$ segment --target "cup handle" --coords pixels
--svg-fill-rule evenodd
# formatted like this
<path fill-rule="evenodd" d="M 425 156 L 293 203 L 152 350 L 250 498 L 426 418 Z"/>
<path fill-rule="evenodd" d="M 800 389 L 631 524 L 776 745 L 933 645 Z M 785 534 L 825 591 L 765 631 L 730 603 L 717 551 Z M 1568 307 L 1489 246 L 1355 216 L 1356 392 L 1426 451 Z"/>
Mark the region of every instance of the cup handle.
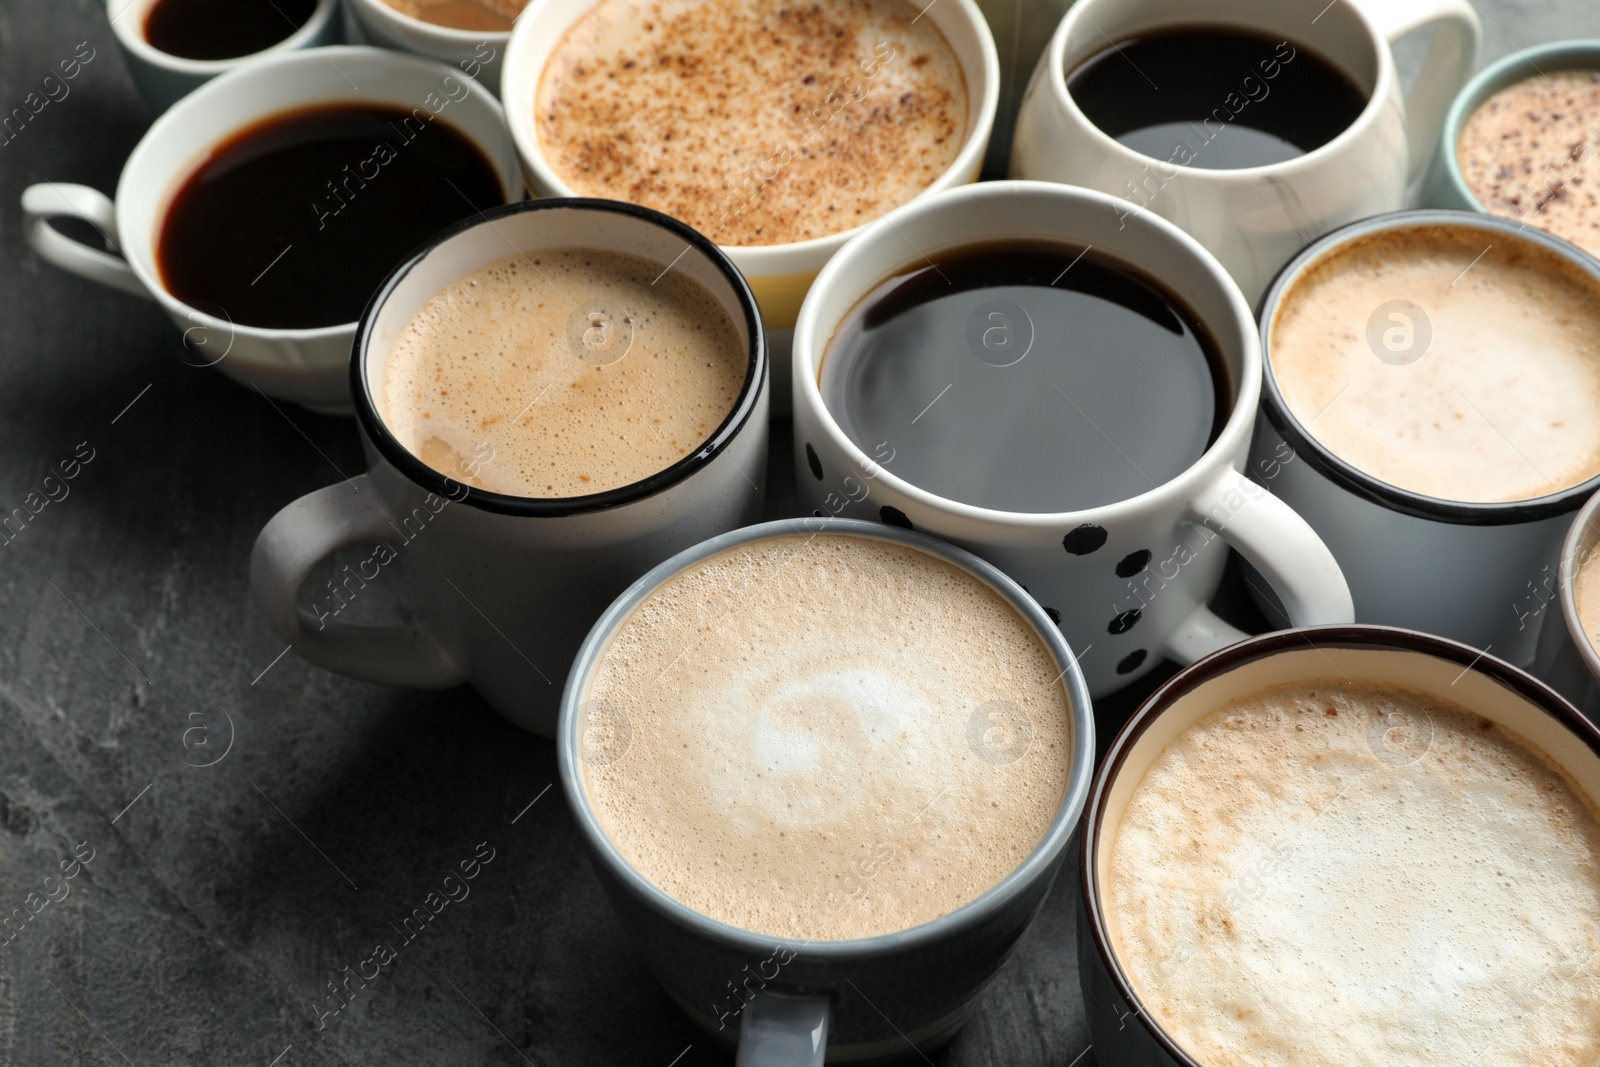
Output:
<path fill-rule="evenodd" d="M 343 546 L 391 540 L 395 532 L 390 514 L 366 474 L 306 495 L 285 507 L 268 522 L 256 539 L 250 564 L 250 587 L 269 624 L 301 657 L 319 667 L 362 680 L 421 688 L 449 688 L 466 680 L 463 672 L 437 641 L 418 624 L 381 626 L 358 625 L 303 613 L 297 605 L 299 591 L 316 565 Z"/>
<path fill-rule="evenodd" d="M 53 218 L 73 218 L 89 223 L 100 232 L 108 247 L 115 248 L 116 221 L 114 204 L 108 197 L 91 187 L 66 183 L 41 183 L 26 188 L 21 196 L 24 230 L 29 245 L 46 261 L 69 272 L 131 294 L 151 299 L 151 295 L 125 260 L 119 255 L 96 249 L 63 234 L 49 225 Z"/>
<path fill-rule="evenodd" d="M 823 1067 L 831 1002 L 827 996 L 800 996 L 761 991 L 744 1007 L 735 1067 Z"/>
<path fill-rule="evenodd" d="M 1438 143 L 1443 122 L 1452 101 L 1475 69 L 1481 37 L 1480 18 L 1467 0 L 1362 0 L 1359 6 L 1392 47 L 1400 38 L 1431 24 L 1434 30 L 1425 63 L 1405 102 L 1408 144 L 1409 181 L 1415 183 L 1424 171 Z"/>
<path fill-rule="evenodd" d="M 1280 499 L 1229 466 L 1202 488 L 1188 505 L 1188 517 L 1216 531 L 1264 575 L 1276 591 L 1289 614 L 1288 625 L 1347 624 L 1354 621 L 1353 601 L 1348 585 L 1332 553 L 1305 520 Z M 1201 603 L 1179 626 L 1167 641 L 1165 653 L 1176 662 L 1187 663 L 1247 637 Z"/>

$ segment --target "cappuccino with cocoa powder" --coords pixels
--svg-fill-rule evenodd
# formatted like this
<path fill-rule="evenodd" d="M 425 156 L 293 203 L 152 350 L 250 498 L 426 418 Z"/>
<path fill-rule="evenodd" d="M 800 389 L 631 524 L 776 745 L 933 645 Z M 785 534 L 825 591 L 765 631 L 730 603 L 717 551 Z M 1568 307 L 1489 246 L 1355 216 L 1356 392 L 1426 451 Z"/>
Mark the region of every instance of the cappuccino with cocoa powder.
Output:
<path fill-rule="evenodd" d="M 906 0 L 602 0 L 568 29 L 544 68 L 536 98 L 537 137 L 551 169 L 579 195 L 626 200 L 676 216 L 722 245 L 763 246 L 811 240 L 857 227 L 904 203 L 934 183 L 954 161 L 966 136 L 967 90 L 956 55 L 933 22 Z"/>
<path fill-rule="evenodd" d="M 1067 788 L 1073 740 L 1061 668 L 1029 621 L 979 577 L 917 548 L 849 534 L 794 535 L 742 544 L 688 568 L 650 593 L 622 623 L 601 657 L 586 697 L 586 719 L 628 739 L 583 762 L 583 786 L 603 831 L 633 868 L 664 892 L 700 913 L 757 934 L 829 941 L 885 935 L 930 921 L 979 897 L 1022 863 L 1050 830 Z"/>
<path fill-rule="evenodd" d="M 407 323 L 389 351 L 379 408 L 385 423 L 407 449 L 438 472 L 479 489 L 532 498 L 585 496 L 643 481 L 696 451 L 728 417 L 746 381 L 750 357 L 732 320 L 715 297 L 683 272 L 621 252 L 559 247 L 509 256 L 473 271 L 440 290 Z"/>

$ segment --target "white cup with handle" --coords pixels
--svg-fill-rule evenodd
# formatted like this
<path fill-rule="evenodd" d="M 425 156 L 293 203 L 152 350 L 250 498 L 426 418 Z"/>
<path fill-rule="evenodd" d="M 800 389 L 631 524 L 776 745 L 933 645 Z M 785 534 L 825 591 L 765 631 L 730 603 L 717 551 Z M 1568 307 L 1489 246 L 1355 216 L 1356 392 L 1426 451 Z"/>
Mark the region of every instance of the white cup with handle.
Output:
<path fill-rule="evenodd" d="M 1051 183 L 1004 181 L 965 186 L 910 205 L 855 236 L 823 269 L 802 307 L 796 328 L 793 366 L 794 446 L 798 499 L 812 514 L 869 519 L 933 533 L 993 563 L 1028 590 L 1055 622 L 1080 660 L 1091 694 L 1098 698 L 1144 675 L 1166 658 L 1185 664 L 1247 636 L 1210 610 L 1231 545 L 1258 567 L 1286 606 L 1291 625 L 1352 622 L 1351 593 L 1332 554 L 1304 520 L 1274 495 L 1242 474 L 1250 446 L 1262 387 L 1262 347 L 1250 309 L 1216 258 L 1176 227 L 1148 212 L 1119 225 L 1110 195 Z M 1094 253 L 1157 279 L 1211 333 L 1229 390 L 1228 413 L 1205 452 L 1181 473 L 1130 498 L 1072 512 L 1000 511 L 941 497 L 895 474 L 894 442 L 869 457 L 844 430 L 824 399 L 819 380 L 830 340 L 863 298 L 885 281 L 954 249 L 1011 240 L 1056 242 Z M 1057 339 L 1040 337 L 1031 358 L 1044 359 Z M 1056 462 L 1075 462 L 1065 449 Z M 1074 417 L 1063 399 L 1062 419 Z"/>
<path fill-rule="evenodd" d="M 1129 215 L 1147 210 L 1177 224 L 1220 259 L 1253 305 L 1279 268 L 1309 241 L 1356 219 L 1402 208 L 1428 165 L 1449 104 L 1475 67 L 1480 35 L 1479 20 L 1467 0 L 1347 0 L 1078 0 L 1065 16 L 1041 58 L 1026 93 L 1014 135 L 1010 174 L 1015 178 L 1049 180 L 1100 190 L 1119 198 L 1118 210 Z M 1366 93 L 1367 105 L 1344 131 L 1320 147 L 1284 162 L 1238 169 L 1212 169 L 1184 164 L 1185 154 L 1160 159 L 1134 151 L 1097 127 L 1074 100 L 1066 82 L 1074 70 L 1115 43 L 1184 27 L 1233 28 L 1319 56 Z M 1404 95 L 1390 45 L 1427 26 L 1434 29 L 1428 57 L 1411 91 Z M 1238 100 L 1218 99 L 1219 123 L 1241 113 L 1263 71 L 1240 70 Z"/>
<path fill-rule="evenodd" d="M 213 367 L 242 384 L 325 413 L 348 414 L 351 410 L 348 369 L 356 322 L 303 329 L 264 328 L 236 322 L 178 300 L 163 281 L 157 253 L 173 195 L 219 144 L 271 116 L 324 105 L 388 106 L 415 114 L 422 107 L 473 143 L 493 169 L 507 202 L 523 197 L 522 178 L 497 99 L 474 80 L 436 61 L 365 47 L 340 47 L 280 53 L 216 78 L 178 102 L 152 124 L 123 167 L 114 200 L 92 187 L 66 183 L 37 183 L 22 192 L 23 230 L 30 245 L 45 261 L 80 277 L 157 302 L 183 333 L 188 363 Z M 91 224 L 104 239 L 105 250 L 73 239 L 50 225 L 53 219 L 77 219 Z M 474 213 L 464 201 L 462 215 Z"/>

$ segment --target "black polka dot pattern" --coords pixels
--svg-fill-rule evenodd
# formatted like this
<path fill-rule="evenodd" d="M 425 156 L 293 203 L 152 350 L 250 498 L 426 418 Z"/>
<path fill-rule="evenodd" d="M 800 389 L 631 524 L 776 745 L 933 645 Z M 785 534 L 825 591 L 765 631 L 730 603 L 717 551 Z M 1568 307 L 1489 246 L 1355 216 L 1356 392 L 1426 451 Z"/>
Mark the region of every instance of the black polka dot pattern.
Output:
<path fill-rule="evenodd" d="M 1062 620 L 1062 616 L 1059 610 L 1054 608 L 1041 605 L 1044 611 L 1053 623 L 1059 626 Z"/>
<path fill-rule="evenodd" d="M 1108 538 L 1108 533 L 1103 527 L 1093 524 L 1083 524 L 1065 535 L 1063 539 L 1063 546 L 1068 553 L 1080 556 L 1089 554 L 1098 550 L 1105 544 Z"/>
<path fill-rule="evenodd" d="M 1154 553 L 1147 549 L 1141 549 L 1127 555 L 1116 564 L 1115 571 L 1118 577 L 1127 578 L 1135 576 L 1147 567 Z"/>
<path fill-rule="evenodd" d="M 805 451 L 809 468 L 815 479 L 822 482 L 824 475 L 820 460 L 813 446 L 809 442 L 805 446 Z"/>
<path fill-rule="evenodd" d="M 1135 608 L 1123 612 L 1116 616 L 1108 625 L 1108 632 L 1114 635 L 1118 635 L 1128 632 L 1142 618 L 1142 609 Z"/>
<path fill-rule="evenodd" d="M 1148 656 L 1147 649 L 1138 649 L 1126 656 L 1117 663 L 1116 670 L 1118 674 L 1128 674 L 1139 668 L 1144 662 Z"/>
<path fill-rule="evenodd" d="M 885 505 L 880 508 L 880 518 L 883 523 L 909 530 L 915 529 L 912 522 L 902 511 L 891 506 Z"/>

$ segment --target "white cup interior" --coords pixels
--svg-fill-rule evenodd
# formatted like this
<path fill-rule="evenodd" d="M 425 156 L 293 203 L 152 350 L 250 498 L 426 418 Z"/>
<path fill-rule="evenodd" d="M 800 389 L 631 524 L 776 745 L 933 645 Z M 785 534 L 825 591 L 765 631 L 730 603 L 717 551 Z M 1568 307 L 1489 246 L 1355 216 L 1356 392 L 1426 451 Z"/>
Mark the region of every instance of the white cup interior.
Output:
<path fill-rule="evenodd" d="M 470 224 L 432 247 L 410 266 L 385 297 L 372 322 L 363 363 L 369 396 L 381 397 L 384 370 L 394 342 L 417 311 L 442 288 L 477 269 L 515 254 L 532 254 L 545 249 L 580 248 L 625 253 L 687 275 L 715 298 L 735 327 L 741 345 L 748 351 L 752 339 L 741 293 L 710 257 L 675 233 L 636 213 L 577 204 L 521 211 Z"/>
<path fill-rule="evenodd" d="M 199 88 L 159 118 L 131 155 L 118 186 L 116 205 L 123 254 L 144 283 L 171 312 L 183 319 L 239 332 L 306 335 L 353 328 L 353 324 L 298 331 L 271 330 L 221 323 L 177 300 L 163 287 L 157 259 L 160 232 L 172 199 L 218 143 L 269 117 L 307 107 L 341 104 L 386 105 L 405 111 L 426 109 L 475 144 L 496 173 L 507 201 L 521 196 L 522 187 L 514 151 L 505 133 L 502 112 L 492 96 L 464 73 L 434 61 L 370 48 L 346 47 L 293 52 L 244 66 Z"/>

